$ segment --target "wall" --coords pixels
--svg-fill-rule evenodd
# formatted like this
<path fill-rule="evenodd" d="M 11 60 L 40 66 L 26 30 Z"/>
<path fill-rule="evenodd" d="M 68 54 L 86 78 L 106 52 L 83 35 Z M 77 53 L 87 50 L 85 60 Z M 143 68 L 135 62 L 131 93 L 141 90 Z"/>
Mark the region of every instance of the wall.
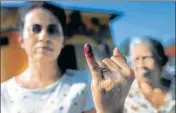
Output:
<path fill-rule="evenodd" d="M 1 67 L 0 65 L 1 71 L 1 82 L 8 79 L 13 76 L 17 75 L 25 69 L 27 65 L 27 59 L 26 55 L 22 49 L 21 49 L 19 44 L 18 41 L 18 36 L 19 36 L 18 32 L 10 31 L 6 31 L 8 32 L 1 32 L 1 36 L 7 36 L 9 40 L 9 44 L 6 46 L 1 46 L 1 56 L 0 54 L 1 61 L 0 59 Z"/>

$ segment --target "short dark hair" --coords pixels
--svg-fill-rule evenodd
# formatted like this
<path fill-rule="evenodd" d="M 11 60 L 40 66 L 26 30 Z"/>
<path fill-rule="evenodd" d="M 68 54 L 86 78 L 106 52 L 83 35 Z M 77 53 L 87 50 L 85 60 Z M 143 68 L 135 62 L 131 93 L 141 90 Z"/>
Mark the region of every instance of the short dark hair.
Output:
<path fill-rule="evenodd" d="M 20 14 L 19 29 L 22 30 L 23 30 L 24 24 L 24 19 L 27 13 L 32 10 L 38 8 L 43 8 L 50 11 L 58 20 L 61 24 L 63 31 L 65 31 L 66 21 L 66 16 L 64 11 L 65 10 L 61 8 L 45 1 L 30 1 L 27 5 L 27 6 L 22 7 L 20 10 Z"/>

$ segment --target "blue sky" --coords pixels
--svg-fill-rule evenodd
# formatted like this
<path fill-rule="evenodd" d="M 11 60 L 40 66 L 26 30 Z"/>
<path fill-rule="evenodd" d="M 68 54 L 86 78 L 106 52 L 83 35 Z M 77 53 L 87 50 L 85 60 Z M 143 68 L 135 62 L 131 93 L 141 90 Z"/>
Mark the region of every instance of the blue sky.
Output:
<path fill-rule="evenodd" d="M 69 2 L 61 1 L 63 2 L 58 2 L 60 6 L 61 5 L 67 8 L 73 8 L 73 9 L 77 8 L 87 10 L 102 10 L 110 12 L 123 12 L 123 16 L 120 18 L 116 20 L 113 21 L 111 25 L 113 39 L 116 45 L 118 45 L 127 37 L 141 36 L 146 35 L 151 35 L 155 37 L 159 40 L 163 42 L 166 46 L 168 42 L 172 42 L 173 44 L 173 39 L 175 42 L 175 6 L 174 2 L 75 2 L 67 1 Z M 20 3 L 16 4 L 12 4 L 15 5 L 20 5 Z M 8 4 L 4 4 L 4 6 L 6 5 Z"/>

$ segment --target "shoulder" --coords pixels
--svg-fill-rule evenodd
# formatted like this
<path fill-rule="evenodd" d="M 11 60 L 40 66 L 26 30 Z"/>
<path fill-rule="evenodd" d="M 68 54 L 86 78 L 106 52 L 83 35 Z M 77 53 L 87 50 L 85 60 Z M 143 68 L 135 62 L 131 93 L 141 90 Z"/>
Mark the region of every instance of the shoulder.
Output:
<path fill-rule="evenodd" d="M 9 94 L 10 96 L 13 91 L 14 93 L 14 86 L 15 88 L 14 82 L 14 78 L 11 78 L 1 83 L 1 99 L 7 97 Z"/>
<path fill-rule="evenodd" d="M 12 89 L 14 89 L 11 87 L 15 86 L 13 84 L 13 78 L 10 79 L 5 81 L 1 83 L 1 105 L 3 108 L 5 104 L 7 107 L 7 101 L 9 97 L 9 96 L 11 93 L 10 94 L 11 90 Z"/>
<path fill-rule="evenodd" d="M 13 79 L 15 78 L 11 78 L 1 83 L 1 95 L 4 91 L 5 90 L 6 90 L 10 87 L 12 87 Z"/>

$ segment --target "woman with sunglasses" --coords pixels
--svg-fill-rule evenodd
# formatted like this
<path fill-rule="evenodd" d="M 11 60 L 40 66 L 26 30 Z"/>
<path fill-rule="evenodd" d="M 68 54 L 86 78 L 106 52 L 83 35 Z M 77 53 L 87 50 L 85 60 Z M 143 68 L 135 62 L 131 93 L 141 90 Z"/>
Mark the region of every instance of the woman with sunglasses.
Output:
<path fill-rule="evenodd" d="M 22 49 L 25 51 L 28 57 L 28 66 L 26 70 L 19 75 L 12 78 L 6 81 L 1 84 L 1 112 L 4 113 L 95 113 L 95 112 L 89 85 L 88 73 L 85 71 L 80 71 L 68 70 L 63 75 L 60 68 L 57 64 L 57 60 L 63 47 L 64 37 L 63 33 L 65 28 L 66 20 L 64 10 L 60 8 L 46 2 L 30 2 L 26 8 L 26 6 L 21 10 L 20 33 L 19 41 Z"/>

